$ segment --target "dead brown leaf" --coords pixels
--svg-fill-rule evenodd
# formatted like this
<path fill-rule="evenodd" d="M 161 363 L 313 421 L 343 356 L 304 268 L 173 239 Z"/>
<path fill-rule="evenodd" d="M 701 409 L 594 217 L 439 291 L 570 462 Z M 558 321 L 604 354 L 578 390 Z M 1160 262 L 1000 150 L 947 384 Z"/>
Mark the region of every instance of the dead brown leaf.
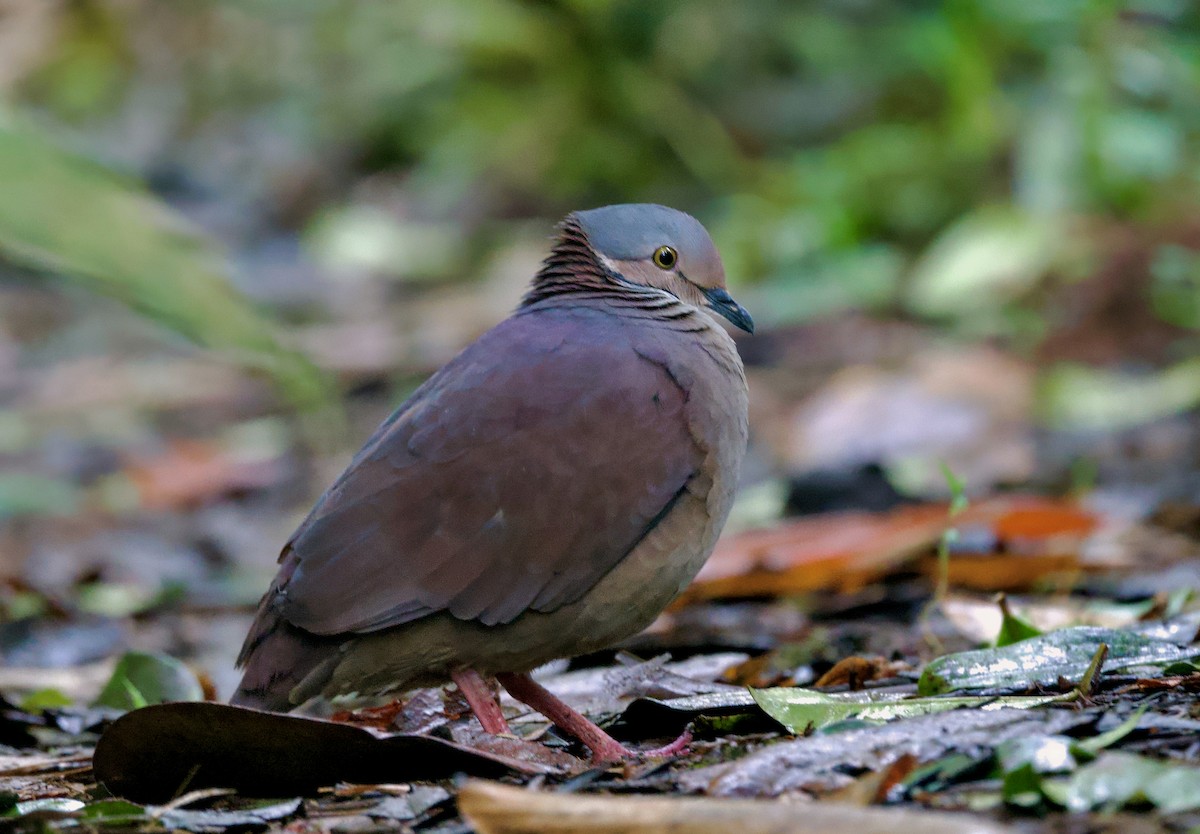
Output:
<path fill-rule="evenodd" d="M 96 779 L 115 795 L 141 802 L 162 802 L 185 791 L 213 787 L 232 788 L 246 796 L 293 796 L 338 783 L 393 783 L 449 777 L 456 773 L 497 776 L 513 772 L 529 775 L 558 773 L 562 770 L 549 759 L 538 759 L 524 748 L 519 757 L 476 749 L 430 736 L 389 734 L 315 718 L 266 712 L 222 704 L 199 702 L 179 702 L 146 707 L 123 715 L 103 733 L 92 761 Z"/>
<path fill-rule="evenodd" d="M 908 664 L 891 661 L 879 656 L 869 657 L 852 656 L 839 661 L 815 682 L 815 687 L 827 687 L 845 685 L 852 690 L 861 690 L 865 682 L 895 677 L 898 672 L 911 668 Z"/>
<path fill-rule="evenodd" d="M 1013 830 L 1001 824 L 969 815 L 890 808 L 872 808 L 834 803 L 795 803 L 782 801 L 634 796 L 581 796 L 531 791 L 490 782 L 471 782 L 459 794 L 459 810 L 481 834 L 524 834 L 528 832 L 572 832 L 662 834 L 685 831 L 691 834 L 727 834 L 731 831 L 753 834 L 852 832 L 856 834 L 894 834 L 898 831 L 920 831 L 924 834 L 998 834 Z"/>

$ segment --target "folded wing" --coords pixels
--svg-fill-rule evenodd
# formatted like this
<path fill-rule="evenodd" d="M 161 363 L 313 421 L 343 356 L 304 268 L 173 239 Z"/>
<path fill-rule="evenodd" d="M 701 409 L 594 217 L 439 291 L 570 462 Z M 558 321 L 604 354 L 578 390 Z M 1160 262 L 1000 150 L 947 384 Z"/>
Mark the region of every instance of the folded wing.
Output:
<path fill-rule="evenodd" d="M 559 312 L 514 317 L 490 332 L 426 383 L 370 440 L 340 480 L 326 493 L 284 549 L 284 566 L 263 607 L 291 624 L 319 635 L 374 631 L 440 612 L 490 625 L 510 622 L 526 610 L 551 611 L 581 597 L 621 560 L 672 505 L 701 464 L 703 453 L 690 435 L 684 410 L 687 394 L 663 366 L 636 349 L 636 331 L 602 315 Z"/>

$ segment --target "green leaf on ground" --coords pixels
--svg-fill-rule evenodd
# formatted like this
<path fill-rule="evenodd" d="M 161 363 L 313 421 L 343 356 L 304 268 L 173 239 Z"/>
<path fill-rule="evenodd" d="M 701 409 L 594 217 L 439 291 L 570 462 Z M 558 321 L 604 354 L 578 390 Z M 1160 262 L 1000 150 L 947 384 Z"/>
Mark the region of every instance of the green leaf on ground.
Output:
<path fill-rule="evenodd" d="M 84 820 L 109 824 L 120 822 L 130 822 L 140 820 L 147 816 L 146 810 L 141 806 L 121 799 L 108 799 L 91 803 L 81 810 L 80 817 Z"/>
<path fill-rule="evenodd" d="M 1160 761 L 1129 753 L 1111 752 L 1078 770 L 1070 778 L 1059 780 L 1046 780 L 1042 787 L 1047 797 L 1074 813 L 1096 809 L 1115 810 L 1130 804 L 1150 803 L 1167 814 L 1200 808 L 1200 768 L 1171 762 Z"/>
<path fill-rule="evenodd" d="M 32 713 L 40 713 L 47 709 L 66 707 L 72 705 L 72 700 L 59 690 L 51 688 L 44 688 L 32 692 L 23 698 L 20 704 L 22 710 Z"/>
<path fill-rule="evenodd" d="M 1109 646 L 1105 669 L 1114 670 L 1141 665 L 1163 665 L 1200 656 L 1200 647 L 1186 647 L 1121 630 L 1092 627 L 1075 627 L 1060 630 L 1000 647 L 957 653 L 938 658 L 927 665 L 920 678 L 918 690 L 923 695 L 936 695 L 963 689 L 1000 688 L 1032 685 L 1041 682 L 1054 682 L 1060 677 L 1077 680 L 1084 674 L 1101 644 Z"/>
<path fill-rule="evenodd" d="M 1095 736 L 1078 740 L 1073 744 L 1076 750 L 1085 751 L 1093 756 L 1124 738 L 1136 729 L 1142 717 L 1146 712 L 1147 707 L 1142 707 L 1134 712 L 1129 718 L 1113 729 Z"/>
<path fill-rule="evenodd" d="M 998 709 L 1005 708 L 1025 709 L 1063 700 L 1065 696 L 1030 696 L 990 697 L 969 696 L 924 698 L 887 693 L 857 692 L 829 694 L 796 687 L 777 687 L 750 691 L 756 702 L 769 715 L 793 732 L 804 732 L 810 728 L 818 729 L 849 718 L 881 722 L 930 714 L 960 708 Z"/>
<path fill-rule="evenodd" d="M 996 754 L 1003 781 L 1003 798 L 1009 804 L 1027 808 L 1037 806 L 1043 802 L 1042 783 L 1044 774 L 1072 772 L 1078 765 L 1070 739 L 1063 736 L 1036 736 L 1009 740 L 999 746 Z"/>
<path fill-rule="evenodd" d="M 183 663 L 166 655 L 135 652 L 131 652 L 124 655 L 118 662 L 110 679 L 101 692 L 95 703 L 100 706 L 106 706 L 127 711 L 151 704 L 181 701 L 203 701 L 203 690 L 194 673 Z"/>
<path fill-rule="evenodd" d="M 1002 622 L 994 644 L 997 647 L 1007 646 L 1031 638 L 1040 636 L 1044 633 L 1033 625 L 1033 624 L 1011 611 L 1006 597 L 1001 596 L 998 604 L 1002 613 Z"/>

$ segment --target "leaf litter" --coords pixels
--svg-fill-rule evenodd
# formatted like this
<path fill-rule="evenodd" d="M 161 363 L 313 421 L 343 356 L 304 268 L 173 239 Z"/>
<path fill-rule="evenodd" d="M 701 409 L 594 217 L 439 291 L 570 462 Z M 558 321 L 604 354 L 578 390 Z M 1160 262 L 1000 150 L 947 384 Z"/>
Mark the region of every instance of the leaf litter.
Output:
<path fill-rule="evenodd" d="M 101 740 L 76 796 L 23 799 L 8 810 L 10 817 L 46 812 L 108 826 L 135 822 L 201 832 L 270 827 L 309 810 L 319 816 L 334 808 L 384 822 L 412 824 L 453 817 L 457 773 L 569 788 L 574 779 L 586 778 L 589 791 L 705 794 L 718 803 L 732 797 L 845 796 L 860 779 L 874 801 L 912 806 L 969 794 L 972 808 L 991 801 L 1017 809 L 1104 809 L 1151 806 L 1171 814 L 1188 811 L 1194 770 L 1182 763 L 1107 749 L 1131 741 L 1162 716 L 1150 705 L 1115 728 L 1098 730 L 1108 704 L 1143 701 L 1166 688 L 1185 689 L 1200 650 L 1184 642 L 1196 630 L 1186 615 L 1181 626 L 1147 620 L 1122 629 L 1087 626 L 1053 630 L 989 648 L 951 652 L 906 672 L 906 664 L 860 661 L 897 678 L 827 674 L 822 687 L 747 688 L 723 682 L 726 672 L 746 662 L 745 653 L 700 654 L 683 661 L 618 656 L 614 664 L 552 672 L 544 680 L 627 742 L 670 736 L 692 725 L 698 736 L 690 751 L 674 763 L 595 770 L 517 704 L 505 701 L 515 728 L 529 738 L 484 739 L 467 717 L 448 720 L 437 690 L 418 691 L 399 712 L 387 712 L 388 728 L 375 730 L 313 717 L 275 715 L 217 704 L 178 700 L 202 696 L 193 676 L 168 659 L 132 654 L 116 665 L 105 692 L 166 702 L 134 709 L 116 720 L 100 718 Z M 12 707 L 9 718 L 61 734 L 76 712 L 45 693 L 41 716 Z M 1070 689 L 1085 673 L 1098 645 L 1108 645 L 1099 692 L 1088 702 Z M 352 807 L 348 799 L 328 796 L 307 807 L 298 799 L 347 782 L 376 794 Z M 214 807 L 171 807 L 172 797 L 219 788 Z M 53 773 L 57 760 L 79 769 L 88 760 L 44 758 L 34 772 Z M 403 794 L 380 794 L 375 785 L 408 784 Z M 15 784 L 17 768 L 3 768 L 0 783 Z M 422 733 L 395 732 L 404 721 L 416 722 Z M 120 711 L 138 703 L 103 698 Z M 267 804 L 249 797 L 291 797 Z M 1000 608 L 1002 625 L 1013 615 Z M 770 602 L 740 610 L 757 612 Z"/>

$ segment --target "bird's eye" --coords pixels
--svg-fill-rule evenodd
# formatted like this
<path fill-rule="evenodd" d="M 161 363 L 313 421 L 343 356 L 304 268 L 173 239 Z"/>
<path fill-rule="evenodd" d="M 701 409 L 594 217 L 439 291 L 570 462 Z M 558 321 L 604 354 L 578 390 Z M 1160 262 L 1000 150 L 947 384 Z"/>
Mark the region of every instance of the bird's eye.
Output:
<path fill-rule="evenodd" d="M 668 270 L 674 267 L 677 261 L 677 254 L 676 250 L 669 246 L 661 246 L 653 253 L 653 262 L 661 269 Z"/>

